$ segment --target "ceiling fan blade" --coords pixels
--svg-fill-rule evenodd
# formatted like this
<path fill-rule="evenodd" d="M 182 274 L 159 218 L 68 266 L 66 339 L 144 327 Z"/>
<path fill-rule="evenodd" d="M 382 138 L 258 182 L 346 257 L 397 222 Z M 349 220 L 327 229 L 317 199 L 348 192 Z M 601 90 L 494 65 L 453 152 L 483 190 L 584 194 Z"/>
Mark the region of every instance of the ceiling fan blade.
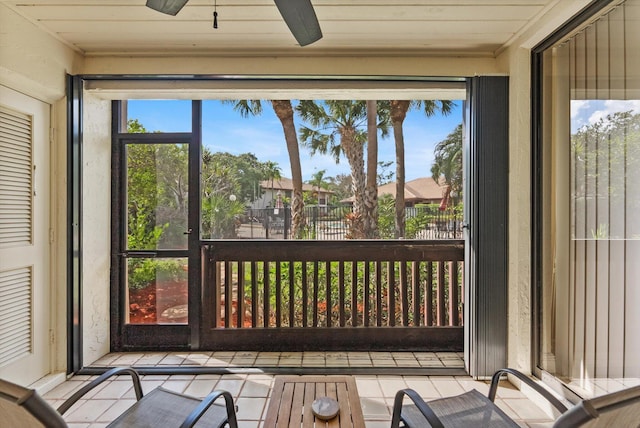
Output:
<path fill-rule="evenodd" d="M 274 0 L 274 1 L 291 32 L 301 46 L 310 44 L 322 38 L 322 33 L 313 7 L 310 0 Z"/>
<path fill-rule="evenodd" d="M 148 7 L 155 10 L 166 14 L 175 16 L 184 6 L 188 0 L 147 0 L 146 5 Z"/>

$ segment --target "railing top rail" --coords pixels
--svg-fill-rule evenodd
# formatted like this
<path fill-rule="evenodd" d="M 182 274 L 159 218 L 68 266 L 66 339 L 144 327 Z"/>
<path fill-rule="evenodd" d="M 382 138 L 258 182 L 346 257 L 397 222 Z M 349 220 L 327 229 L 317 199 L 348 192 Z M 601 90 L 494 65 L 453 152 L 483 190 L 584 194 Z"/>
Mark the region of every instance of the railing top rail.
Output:
<path fill-rule="evenodd" d="M 213 240 L 209 241 L 201 241 L 201 246 L 207 253 L 210 260 L 276 261 L 299 261 L 303 262 L 324 261 L 464 261 L 464 240 L 406 240 L 394 241 L 372 240 L 320 241 L 308 241 L 298 240 L 284 241 L 262 240 Z"/>

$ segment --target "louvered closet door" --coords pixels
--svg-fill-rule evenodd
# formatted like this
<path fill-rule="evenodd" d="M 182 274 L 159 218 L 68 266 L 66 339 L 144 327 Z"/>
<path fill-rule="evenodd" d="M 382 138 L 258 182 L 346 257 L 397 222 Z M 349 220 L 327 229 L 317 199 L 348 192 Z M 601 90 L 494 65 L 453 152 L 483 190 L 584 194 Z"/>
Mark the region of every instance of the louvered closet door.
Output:
<path fill-rule="evenodd" d="M 51 319 L 50 251 L 49 242 L 50 208 L 50 192 L 49 105 L 4 87 L 0 85 L 0 377 L 27 385 L 50 373 L 51 350 L 49 335 Z"/>

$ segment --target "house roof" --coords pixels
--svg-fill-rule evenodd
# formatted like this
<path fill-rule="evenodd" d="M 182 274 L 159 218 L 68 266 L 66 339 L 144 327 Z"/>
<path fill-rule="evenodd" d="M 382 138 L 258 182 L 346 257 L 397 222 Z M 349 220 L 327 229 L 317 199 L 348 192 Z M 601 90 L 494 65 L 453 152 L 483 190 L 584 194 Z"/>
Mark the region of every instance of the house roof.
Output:
<path fill-rule="evenodd" d="M 293 191 L 293 184 L 292 179 L 284 177 L 277 180 L 273 180 L 273 185 L 271 180 L 265 180 L 260 182 L 260 185 L 263 189 L 268 190 L 272 189 L 274 190 Z M 314 186 L 303 182 L 303 191 L 315 191 L 318 189 Z M 329 190 L 324 189 L 320 189 L 320 193 L 332 194 L 333 192 Z"/>
<path fill-rule="evenodd" d="M 439 201 L 443 198 L 445 187 L 437 183 L 430 177 L 423 177 L 405 182 L 405 190 L 404 194 L 405 202 Z M 395 198 L 396 194 L 396 182 L 391 182 L 378 187 L 378 197 L 388 194 Z M 353 196 L 342 201 L 348 203 L 353 202 L 354 198 Z"/>

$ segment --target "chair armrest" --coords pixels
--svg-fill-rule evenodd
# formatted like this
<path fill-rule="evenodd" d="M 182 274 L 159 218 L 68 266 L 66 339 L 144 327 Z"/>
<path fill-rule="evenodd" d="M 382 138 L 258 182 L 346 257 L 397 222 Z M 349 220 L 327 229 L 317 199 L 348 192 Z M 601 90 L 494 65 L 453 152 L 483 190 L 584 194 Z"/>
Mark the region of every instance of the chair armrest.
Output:
<path fill-rule="evenodd" d="M 229 428 L 236 428 L 238 427 L 236 415 L 236 407 L 234 406 L 233 399 L 230 393 L 226 391 L 213 391 L 203 399 L 200 403 L 189 415 L 181 425 L 180 428 L 189 428 L 193 427 L 215 401 L 221 396 L 224 398 L 228 421 Z"/>
<path fill-rule="evenodd" d="M 117 367 L 109 370 L 83 387 L 75 393 L 57 408 L 58 412 L 62 415 L 80 399 L 88 392 L 111 377 L 124 374 L 127 374 L 131 376 L 137 400 L 141 400 L 143 393 L 138 373 L 133 368 L 127 367 Z"/>
<path fill-rule="evenodd" d="M 444 426 L 438 417 L 423 399 L 419 396 L 417 392 L 412 389 L 402 389 L 396 393 L 393 409 L 392 421 L 391 428 L 399 428 L 400 419 L 404 396 L 408 396 L 429 423 L 432 428 L 444 428 Z"/>
<path fill-rule="evenodd" d="M 551 404 L 561 413 L 567 412 L 567 407 L 551 393 L 539 385 L 523 373 L 511 368 L 504 368 L 495 372 L 492 378 L 488 396 L 489 400 L 493 402 L 495 399 L 500 378 L 503 374 L 510 374 L 516 377 L 537 392 Z"/>

